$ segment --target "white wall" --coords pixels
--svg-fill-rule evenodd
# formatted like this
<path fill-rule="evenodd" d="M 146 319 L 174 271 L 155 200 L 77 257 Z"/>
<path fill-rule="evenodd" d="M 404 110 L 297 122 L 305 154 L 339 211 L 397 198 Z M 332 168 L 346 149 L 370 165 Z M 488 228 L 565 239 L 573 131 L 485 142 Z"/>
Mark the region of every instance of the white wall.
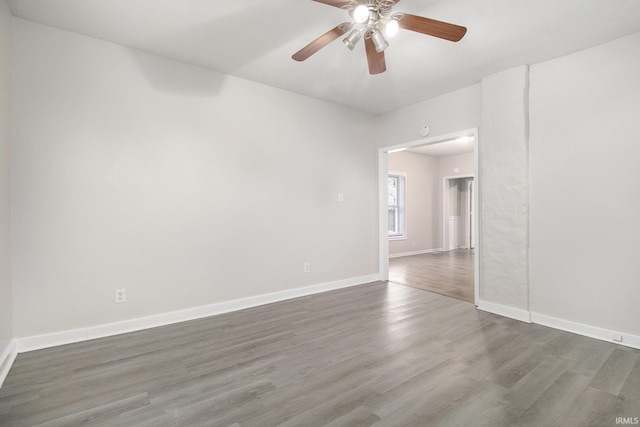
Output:
<path fill-rule="evenodd" d="M 375 137 L 373 141 L 376 147 L 383 147 L 421 140 L 420 131 L 425 124 L 429 126 L 431 130 L 429 137 L 433 137 L 478 127 L 480 122 L 481 110 L 481 88 L 479 83 L 406 107 L 376 116 L 375 127 Z M 439 207 L 438 216 L 438 235 L 441 235 L 442 212 Z M 441 179 L 438 185 L 438 197 L 441 198 L 442 188 Z M 441 237 L 437 247 L 441 247 Z"/>
<path fill-rule="evenodd" d="M 388 163 L 390 171 L 406 172 L 406 239 L 389 241 L 389 254 L 391 255 L 436 249 L 441 248 L 441 237 L 438 207 L 441 205 L 439 201 L 438 164 L 438 158 L 404 151 L 389 154 Z"/>
<path fill-rule="evenodd" d="M 480 300 L 520 310 L 524 315 L 528 310 L 528 132 L 528 66 L 519 66 L 482 79 L 482 118 L 480 134 L 479 155 L 480 169 L 479 186 L 481 198 L 480 235 L 480 277 L 481 283 Z"/>
<path fill-rule="evenodd" d="M 526 310 L 529 292 L 532 312 L 640 335 L 637 253 L 639 192 L 637 131 L 631 127 L 639 115 L 638 34 L 531 67 L 531 148 L 527 151 L 528 82 L 526 65 L 485 78 L 482 83 L 373 118 L 357 112 L 152 55 L 14 19 L 13 135 L 14 329 L 18 337 L 90 326 L 375 272 L 377 268 L 375 152 L 368 143 L 378 147 L 419 140 L 419 128 L 428 123 L 434 136 L 480 126 L 480 174 L 494 173 L 482 181 L 483 215 L 492 210 L 483 228 L 482 264 L 494 263 L 481 280 L 491 302 Z M 511 245 L 515 268 L 501 276 L 501 244 Z M 113 305 L 113 289 L 127 287 L 128 303 Z M 10 316 L 4 316 L 0 328 L 10 332 Z M 304 261 L 312 262 L 312 274 L 301 273 Z M 7 46 L 7 31 L 0 35 L 0 46 Z M 345 193 L 345 203 L 337 203 L 337 192 Z M 527 228 L 530 183 L 531 219 Z M 502 225 L 514 231 L 505 238 Z M 5 167 L 0 183 L 8 183 Z M 1 109 L 8 105 L 5 91 Z M 10 285 L 0 289 L 10 296 Z"/>
<path fill-rule="evenodd" d="M 639 70 L 640 33 L 537 65 L 517 67 L 485 78 L 481 84 L 383 115 L 379 118 L 378 147 L 415 140 L 421 125 L 429 124 L 436 135 L 479 126 L 481 220 L 481 286 L 484 292 L 480 307 L 527 321 L 531 311 L 536 321 L 607 339 L 610 331 L 628 334 L 631 341 L 640 336 L 640 293 L 637 243 L 640 239 L 640 227 L 636 219 L 640 206 L 640 180 L 638 132 L 634 125 L 640 115 L 640 76 Z"/>
<path fill-rule="evenodd" d="M 474 175 L 474 152 L 450 156 L 440 157 L 434 157 L 403 151 L 389 154 L 388 159 L 389 171 L 407 172 L 407 239 L 399 240 L 389 240 L 389 255 L 408 254 L 415 252 L 433 250 L 443 250 L 443 198 L 442 194 L 444 178 L 459 175 Z"/>
<path fill-rule="evenodd" d="M 531 127 L 530 139 L 531 219 L 530 267 L 532 311 L 558 318 L 617 331 L 640 335 L 640 222 L 640 151 L 638 122 L 640 112 L 640 32 L 609 43 L 567 56 L 532 66 L 530 71 Z"/>
<path fill-rule="evenodd" d="M 0 385 L 2 381 L 2 356 L 7 349 L 13 337 L 12 314 L 11 254 L 10 234 L 11 229 L 10 220 L 10 185 L 11 181 L 10 164 L 10 78 L 11 24 L 11 17 L 8 5 L 5 0 L 0 0 Z"/>
<path fill-rule="evenodd" d="M 384 147 L 424 139 L 420 135 L 420 130 L 425 124 L 429 126 L 431 131 L 428 137 L 433 137 L 463 130 L 479 127 L 481 112 L 481 84 L 477 84 L 458 90 L 409 106 L 376 116 L 376 125 L 375 142 L 377 147 Z"/>
<path fill-rule="evenodd" d="M 377 273 L 376 153 L 370 146 L 372 116 L 175 61 L 14 18 L 14 77 L 13 81 L 14 171 L 13 197 L 15 336 L 22 337 L 87 327 L 309 285 Z M 128 303 L 114 305 L 114 289 L 126 287 Z M 302 273 L 305 261 L 311 262 L 311 273 Z M 337 203 L 337 192 L 344 192 L 344 203 Z"/>

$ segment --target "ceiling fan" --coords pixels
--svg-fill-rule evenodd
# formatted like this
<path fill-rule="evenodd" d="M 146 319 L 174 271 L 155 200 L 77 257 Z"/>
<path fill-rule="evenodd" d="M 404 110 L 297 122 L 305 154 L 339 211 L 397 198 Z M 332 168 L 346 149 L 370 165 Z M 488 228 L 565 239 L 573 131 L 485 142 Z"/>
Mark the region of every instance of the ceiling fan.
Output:
<path fill-rule="evenodd" d="M 391 8 L 401 0 L 312 0 L 317 2 L 344 9 L 348 12 L 353 21 L 343 23 L 325 33 L 294 54 L 292 58 L 297 61 L 303 61 L 330 43 L 343 35 L 349 33 L 342 41 L 351 51 L 360 39 L 364 38 L 369 71 L 373 75 L 386 71 L 384 51 L 389 45 L 386 37 L 391 37 L 400 29 L 405 29 L 455 42 L 459 41 L 465 34 L 467 29 L 461 26 L 405 13 L 392 13 Z"/>

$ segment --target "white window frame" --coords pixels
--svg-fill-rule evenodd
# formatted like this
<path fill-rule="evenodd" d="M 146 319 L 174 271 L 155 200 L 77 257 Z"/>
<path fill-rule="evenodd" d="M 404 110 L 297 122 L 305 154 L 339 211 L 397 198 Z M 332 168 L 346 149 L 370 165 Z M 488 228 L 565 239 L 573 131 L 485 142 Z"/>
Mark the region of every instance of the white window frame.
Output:
<path fill-rule="evenodd" d="M 388 171 L 388 177 L 397 177 L 398 187 L 397 205 L 396 209 L 397 215 L 398 233 L 391 234 L 391 232 L 388 233 L 389 240 L 403 240 L 407 238 L 406 219 L 406 199 L 407 177 L 405 172 Z M 391 208 L 390 204 L 387 208 Z"/>

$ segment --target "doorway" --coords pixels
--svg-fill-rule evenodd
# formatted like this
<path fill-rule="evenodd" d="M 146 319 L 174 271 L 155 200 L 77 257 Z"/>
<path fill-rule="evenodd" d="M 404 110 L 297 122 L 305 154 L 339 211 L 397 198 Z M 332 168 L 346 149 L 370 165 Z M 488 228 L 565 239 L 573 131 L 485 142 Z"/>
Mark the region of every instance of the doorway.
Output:
<path fill-rule="evenodd" d="M 442 238 L 443 242 L 443 248 L 445 251 L 458 249 L 473 249 L 475 246 L 475 226 L 473 218 L 474 211 L 473 206 L 473 191 L 475 179 L 473 175 L 462 175 L 458 176 L 443 177 L 443 198 L 442 202 L 443 210 L 442 216 L 443 220 L 442 224 L 443 234 Z"/>
<path fill-rule="evenodd" d="M 439 257 L 449 263 L 459 264 L 460 259 L 466 257 L 470 267 L 468 273 L 472 275 L 473 285 L 473 295 L 471 299 L 477 306 L 480 292 L 479 273 L 479 250 L 475 249 L 481 240 L 477 233 L 478 227 L 478 220 L 477 209 L 480 192 L 477 184 L 478 174 L 478 160 L 477 149 L 478 141 L 477 128 L 466 130 L 379 149 L 379 256 L 380 280 L 389 280 L 389 247 L 388 214 L 389 210 L 388 201 L 388 179 L 389 159 L 388 154 L 392 152 L 433 145 L 449 141 L 464 139 L 473 140 L 473 174 L 447 176 L 447 183 L 454 182 L 458 189 L 456 201 L 459 202 L 457 208 L 464 209 L 464 214 L 459 215 L 456 241 L 451 244 L 447 244 L 447 240 L 453 233 L 442 232 L 442 245 L 440 250 L 433 250 L 431 259 Z M 468 248 L 466 255 L 455 251 L 455 247 Z M 415 261 L 407 257 L 404 261 L 411 262 Z M 465 179 L 462 181 L 453 181 L 453 179 Z M 460 267 L 460 273 L 466 267 Z M 443 216 L 443 221 L 449 216 Z M 420 257 L 424 254 L 415 254 Z M 469 301 L 469 298 L 460 298 Z"/>

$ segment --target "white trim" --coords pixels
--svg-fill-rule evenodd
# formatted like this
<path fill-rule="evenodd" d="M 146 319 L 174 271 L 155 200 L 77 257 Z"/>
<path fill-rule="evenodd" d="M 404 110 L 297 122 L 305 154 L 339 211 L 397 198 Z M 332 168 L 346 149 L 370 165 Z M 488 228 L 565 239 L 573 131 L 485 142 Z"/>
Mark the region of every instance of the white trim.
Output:
<path fill-rule="evenodd" d="M 577 334 L 601 340 L 634 348 L 640 349 L 640 336 L 601 328 L 561 319 L 537 313 L 531 313 L 531 318 L 534 323 Z M 622 337 L 622 342 L 614 341 L 613 337 L 617 335 Z"/>
<path fill-rule="evenodd" d="M 19 353 L 136 331 L 207 317 L 290 299 L 348 287 L 356 286 L 376 281 L 379 276 L 375 274 L 347 279 L 235 300 L 142 318 L 85 328 L 29 337 L 14 339 L 10 342 L 0 358 L 0 387 L 1 387 Z M 528 323 L 534 323 L 560 330 L 634 348 L 640 349 L 640 336 L 601 328 L 561 319 L 512 307 L 480 300 L 477 305 L 477 309 Z M 613 336 L 622 336 L 622 342 L 614 341 Z"/>
<path fill-rule="evenodd" d="M 389 254 L 389 258 L 396 258 L 400 257 L 418 255 L 431 253 L 438 252 L 443 252 L 443 248 L 436 248 L 432 249 L 423 250 L 408 252 L 393 254 Z"/>
<path fill-rule="evenodd" d="M 475 233 L 474 258 L 474 303 L 477 305 L 481 298 L 480 269 L 481 271 L 480 258 L 480 245 L 482 241 L 480 222 L 481 213 L 480 212 L 480 207 L 481 193 L 482 188 L 480 180 L 479 149 L 479 140 L 478 129 L 474 128 L 474 180 L 473 203 L 473 217 L 476 234 Z"/>
<path fill-rule="evenodd" d="M 172 312 L 96 326 L 41 335 L 19 338 L 15 340 L 18 353 L 30 351 L 131 332 L 202 318 L 300 297 L 377 281 L 379 275 L 373 274 L 341 280 L 265 294 Z"/>
<path fill-rule="evenodd" d="M 389 170 L 387 174 L 390 175 L 395 175 L 402 176 L 406 178 L 408 173 L 400 171 Z"/>
<path fill-rule="evenodd" d="M 378 200 L 379 214 L 378 232 L 379 236 L 379 275 L 378 280 L 384 281 L 388 281 L 389 277 L 388 261 L 389 257 L 388 219 L 388 154 L 386 150 L 382 148 L 378 152 L 378 178 L 379 196 Z"/>
<path fill-rule="evenodd" d="M 1 388 L 18 354 L 17 349 L 16 340 L 11 340 L 0 358 L 0 386 Z"/>
<path fill-rule="evenodd" d="M 496 303 L 489 302 L 482 300 L 478 300 L 477 308 L 481 310 L 506 317 L 521 321 L 527 323 L 531 323 L 531 313 L 526 310 L 500 304 Z"/>
<path fill-rule="evenodd" d="M 472 136 L 477 139 L 478 128 L 470 128 L 472 129 L 463 130 L 441 135 L 412 141 L 391 146 L 379 148 L 379 152 L 387 153 L 402 148 L 408 149 L 454 140 L 462 136 Z M 385 172 L 386 174 L 386 167 Z"/>
<path fill-rule="evenodd" d="M 533 323 L 576 334 L 616 344 L 627 346 L 633 348 L 640 349 L 640 336 L 622 332 L 611 330 L 553 317 L 512 307 L 480 300 L 477 308 L 481 310 L 528 323 Z M 621 337 L 623 341 L 616 341 L 613 337 Z"/>

